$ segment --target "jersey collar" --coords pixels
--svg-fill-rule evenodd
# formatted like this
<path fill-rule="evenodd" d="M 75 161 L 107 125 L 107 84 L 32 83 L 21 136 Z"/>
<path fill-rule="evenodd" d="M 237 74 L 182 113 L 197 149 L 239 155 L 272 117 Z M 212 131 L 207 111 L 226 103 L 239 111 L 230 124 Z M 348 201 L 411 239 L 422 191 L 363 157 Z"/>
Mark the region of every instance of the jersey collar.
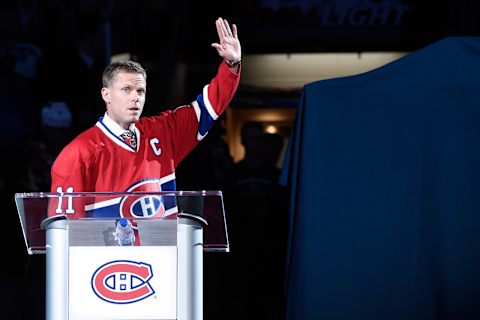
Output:
<path fill-rule="evenodd" d="M 117 123 L 105 113 L 103 117 L 101 117 L 97 123 L 97 127 L 99 127 L 110 139 L 123 148 L 133 152 L 135 151 L 124 141 L 119 136 L 126 131 L 124 128 Z M 131 131 L 135 133 L 137 140 L 137 146 L 136 151 L 140 150 L 139 149 L 140 143 L 140 134 L 138 130 L 135 126 L 135 124 L 131 124 L 129 128 Z"/>

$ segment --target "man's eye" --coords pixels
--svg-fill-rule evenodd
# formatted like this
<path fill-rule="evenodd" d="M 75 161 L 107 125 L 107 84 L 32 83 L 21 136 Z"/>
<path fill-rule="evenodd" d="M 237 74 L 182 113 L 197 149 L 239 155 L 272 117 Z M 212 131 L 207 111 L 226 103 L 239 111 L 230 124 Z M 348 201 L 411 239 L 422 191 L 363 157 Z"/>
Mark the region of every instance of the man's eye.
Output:
<path fill-rule="evenodd" d="M 123 90 L 121 91 L 127 92 L 125 93 L 129 93 L 131 91 L 130 88 L 126 87 L 121 89 Z"/>

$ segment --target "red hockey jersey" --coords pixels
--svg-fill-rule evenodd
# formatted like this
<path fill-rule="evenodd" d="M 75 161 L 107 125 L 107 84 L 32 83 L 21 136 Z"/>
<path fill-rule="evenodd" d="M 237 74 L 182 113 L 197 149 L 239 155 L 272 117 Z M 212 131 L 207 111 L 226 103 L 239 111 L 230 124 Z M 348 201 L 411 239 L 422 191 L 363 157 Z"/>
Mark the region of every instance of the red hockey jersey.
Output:
<path fill-rule="evenodd" d="M 114 123 L 106 116 L 99 119 L 96 125 L 82 133 L 66 146 L 57 158 L 51 169 L 52 183 L 51 192 L 67 193 L 82 192 L 104 192 L 175 191 L 175 168 L 208 132 L 214 122 L 229 104 L 235 93 L 239 83 L 240 75 L 232 73 L 226 65 L 222 62 L 217 74 L 192 103 L 151 117 L 143 117 L 132 126 L 137 138 L 136 150 L 133 149 L 114 133 Z M 132 202 L 128 205 L 128 199 L 118 198 L 94 201 L 75 199 L 75 204 L 70 201 L 52 201 L 50 215 L 66 213 L 78 216 L 130 217 L 167 216 L 177 212 L 175 200 L 155 198 L 147 199 L 147 205 L 138 206 L 136 212 Z"/>

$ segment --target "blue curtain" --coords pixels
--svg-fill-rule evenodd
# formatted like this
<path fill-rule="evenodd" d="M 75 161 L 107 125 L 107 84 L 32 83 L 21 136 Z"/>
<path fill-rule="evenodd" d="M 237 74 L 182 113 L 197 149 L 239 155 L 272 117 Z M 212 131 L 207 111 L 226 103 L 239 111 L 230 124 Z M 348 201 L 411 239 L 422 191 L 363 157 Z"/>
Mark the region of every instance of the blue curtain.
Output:
<path fill-rule="evenodd" d="M 290 188 L 290 226 L 287 271 L 287 320 L 305 319 L 379 320 L 480 319 L 480 37 L 448 37 L 377 69 L 358 75 L 313 82 L 304 86 L 280 181 Z"/>

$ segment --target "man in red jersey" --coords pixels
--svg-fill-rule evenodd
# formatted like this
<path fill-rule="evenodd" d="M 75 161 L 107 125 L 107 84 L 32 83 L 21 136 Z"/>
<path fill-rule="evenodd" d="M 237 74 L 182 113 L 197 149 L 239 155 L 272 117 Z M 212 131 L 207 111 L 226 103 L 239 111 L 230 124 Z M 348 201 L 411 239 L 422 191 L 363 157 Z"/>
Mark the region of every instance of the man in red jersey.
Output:
<path fill-rule="evenodd" d="M 175 168 L 202 139 L 207 134 L 213 123 L 227 107 L 236 92 L 240 78 L 241 49 L 236 24 L 231 27 L 225 19 L 218 18 L 215 23 L 220 42 L 211 44 L 223 60 L 216 75 L 192 103 L 164 112 L 156 116 L 141 118 L 146 96 L 146 73 L 140 64 L 132 61 L 114 62 L 105 69 L 103 74 L 101 95 L 106 105 L 106 112 L 93 127 L 80 134 L 64 148 L 55 161 L 51 169 L 52 181 L 51 191 L 61 193 L 88 192 L 138 192 L 175 191 Z M 147 217 L 160 216 L 167 217 L 178 212 L 175 199 L 152 197 L 143 197 L 141 205 L 135 206 L 135 200 L 131 197 L 122 197 L 89 201 L 73 201 L 67 196 L 52 201 L 49 215 L 62 214 L 71 214 L 77 217 L 87 216 L 96 217 Z"/>

